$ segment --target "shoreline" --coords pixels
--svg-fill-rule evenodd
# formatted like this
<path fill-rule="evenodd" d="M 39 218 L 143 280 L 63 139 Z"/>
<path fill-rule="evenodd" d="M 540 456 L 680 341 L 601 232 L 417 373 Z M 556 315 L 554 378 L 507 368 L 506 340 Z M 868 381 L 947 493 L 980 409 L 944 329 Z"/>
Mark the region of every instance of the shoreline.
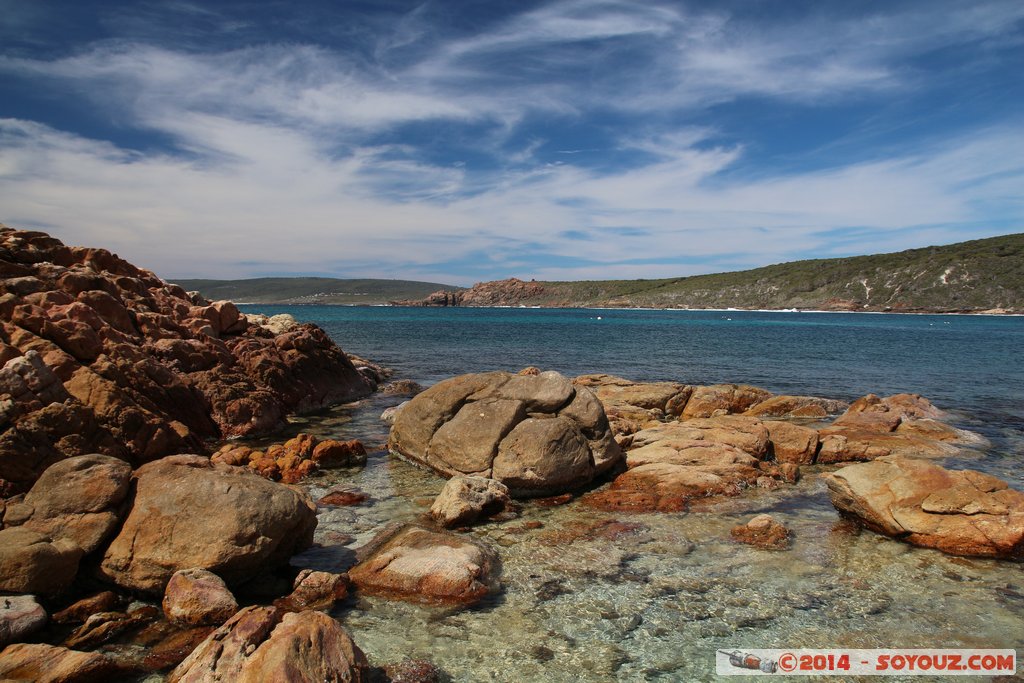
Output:
<path fill-rule="evenodd" d="M 389 304 L 353 304 L 318 302 L 239 302 L 232 302 L 239 306 L 320 306 L 346 308 L 375 308 L 379 307 L 413 309 L 512 309 L 535 310 L 559 310 L 647 311 L 696 312 L 751 313 L 836 314 L 913 315 L 987 316 L 996 317 L 1024 317 L 1024 312 L 951 311 L 945 310 L 886 311 L 882 310 L 848 310 L 800 309 L 692 308 L 600 306 L 492 305 L 486 306 L 413 306 Z"/>

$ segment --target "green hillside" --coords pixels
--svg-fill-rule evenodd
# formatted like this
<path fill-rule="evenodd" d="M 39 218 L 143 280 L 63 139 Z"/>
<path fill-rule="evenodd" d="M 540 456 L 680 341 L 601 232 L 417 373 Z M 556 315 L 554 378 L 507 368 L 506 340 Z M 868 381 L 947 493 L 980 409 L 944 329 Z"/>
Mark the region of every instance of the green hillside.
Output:
<path fill-rule="evenodd" d="M 397 299 L 418 299 L 441 289 L 458 290 L 451 285 L 414 281 L 375 279 L 343 279 L 312 277 L 283 277 L 236 280 L 180 279 L 175 282 L 189 291 L 198 291 L 207 298 L 213 300 L 229 300 L 248 303 L 281 303 L 296 304 L 300 303 L 339 304 L 382 304 Z"/>
<path fill-rule="evenodd" d="M 596 306 L 703 308 L 863 310 L 878 311 L 985 311 L 995 309 L 1024 311 L 1024 233 L 878 255 L 790 262 L 744 271 L 667 279 L 524 283 L 516 280 L 482 283 L 454 295 L 459 305 Z M 443 299 L 437 298 L 420 305 L 430 305 Z"/>
<path fill-rule="evenodd" d="M 824 308 L 882 310 L 951 310 L 1024 309 L 1024 233 L 879 255 L 791 262 L 745 271 L 664 280 L 596 283 L 550 283 L 551 294 L 624 305 L 707 308 Z"/>

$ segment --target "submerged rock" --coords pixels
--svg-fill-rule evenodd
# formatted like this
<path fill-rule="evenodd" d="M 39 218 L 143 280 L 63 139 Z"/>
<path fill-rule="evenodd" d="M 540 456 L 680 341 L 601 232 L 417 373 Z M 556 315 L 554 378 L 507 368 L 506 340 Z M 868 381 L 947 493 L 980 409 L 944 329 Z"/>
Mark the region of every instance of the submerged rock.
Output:
<path fill-rule="evenodd" d="M 479 541 L 450 533 L 433 531 L 414 525 L 396 525 L 383 531 L 359 552 L 360 562 L 349 571 L 349 577 L 361 592 L 391 598 L 420 602 L 459 604 L 472 604 L 497 590 L 501 566 L 497 553 Z"/>
<path fill-rule="evenodd" d="M 731 530 L 732 538 L 743 543 L 765 549 L 778 550 L 788 548 L 790 541 L 790 531 L 786 526 L 768 514 L 759 514 L 745 524 L 738 525 Z"/>
<path fill-rule="evenodd" d="M 240 468 L 216 464 L 200 456 L 181 455 L 168 457 L 141 467 L 134 475 L 136 489 L 131 509 L 120 531 L 105 553 L 101 566 L 101 574 L 122 587 L 143 592 L 161 594 L 173 574 L 180 569 L 202 568 L 214 572 L 232 586 L 239 586 L 261 573 L 286 564 L 293 554 L 311 545 L 316 522 L 315 505 L 304 495 L 289 487 L 271 482 Z"/>
<path fill-rule="evenodd" d="M 579 488 L 622 462 L 622 451 L 613 439 L 602 405 L 587 388 L 573 386 L 569 380 L 554 371 L 531 375 L 514 375 L 503 371 L 459 376 L 437 384 L 409 401 L 396 417 L 388 444 L 393 451 L 449 477 L 463 474 L 496 479 L 506 485 L 514 496 L 548 495 Z"/>
<path fill-rule="evenodd" d="M 446 484 L 431 507 L 430 514 L 441 525 L 449 528 L 468 525 L 482 518 L 486 518 L 500 513 L 511 507 L 512 503 L 508 488 L 499 482 L 488 478 L 456 476 L 451 478 Z"/>
<path fill-rule="evenodd" d="M 841 514 L 876 532 L 914 545 L 936 549 L 955 555 L 992 557 L 1024 561 L 1024 493 L 1009 488 L 1006 482 L 985 474 L 970 470 L 949 470 L 926 460 L 899 456 L 885 456 L 868 463 L 851 465 L 825 477 L 833 504 Z"/>

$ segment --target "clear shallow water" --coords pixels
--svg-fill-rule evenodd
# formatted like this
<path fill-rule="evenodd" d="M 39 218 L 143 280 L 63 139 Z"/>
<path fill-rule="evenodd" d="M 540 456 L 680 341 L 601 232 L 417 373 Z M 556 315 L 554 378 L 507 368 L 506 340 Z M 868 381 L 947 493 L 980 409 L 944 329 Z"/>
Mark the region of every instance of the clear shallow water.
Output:
<path fill-rule="evenodd" d="M 611 515 L 575 503 L 554 509 L 528 503 L 520 520 L 478 527 L 473 533 L 499 548 L 504 566 L 502 595 L 469 611 L 449 611 L 368 598 L 342 605 L 336 612 L 375 664 L 421 656 L 433 660 L 457 681 L 668 681 L 713 680 L 715 648 L 766 647 L 1024 647 L 1024 574 L 1019 564 L 951 557 L 855 530 L 836 516 L 820 480 L 811 473 L 798 486 L 751 493 L 699 514 Z M 323 326 L 345 349 L 395 368 L 396 375 L 427 383 L 465 372 L 534 365 L 567 373 L 608 372 L 643 380 L 669 379 L 693 383 L 748 382 L 776 391 L 851 399 L 866 393 L 916 392 L 955 412 L 956 423 L 986 435 L 993 447 L 944 462 L 991 472 L 1024 489 L 1023 318 L 714 312 L 481 309 L 427 309 L 252 306 L 246 309 L 269 314 L 285 312 Z M 358 487 L 373 496 L 367 505 L 322 511 L 317 534 L 319 546 L 296 558 L 296 564 L 338 571 L 352 561 L 352 551 L 388 521 L 417 519 L 444 483 L 436 476 L 377 451 L 364 469 L 333 472 L 309 482 L 315 496 L 337 485 Z M 291 430 L 363 440 L 368 446 L 384 443 L 388 427 L 376 419 L 383 408 L 403 399 L 375 396 L 356 405 L 297 420 Z M 764 510 L 782 519 L 796 534 L 791 551 L 763 552 L 729 541 L 729 528 Z M 596 525 L 616 519 L 641 525 L 631 533 L 607 539 Z M 523 532 L 524 521 L 541 521 L 543 529 Z"/>

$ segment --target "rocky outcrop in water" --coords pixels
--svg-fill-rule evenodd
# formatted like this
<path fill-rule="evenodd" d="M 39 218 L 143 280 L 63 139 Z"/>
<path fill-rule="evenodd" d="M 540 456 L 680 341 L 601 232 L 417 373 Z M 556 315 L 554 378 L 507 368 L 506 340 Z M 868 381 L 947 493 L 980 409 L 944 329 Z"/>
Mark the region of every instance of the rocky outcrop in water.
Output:
<path fill-rule="evenodd" d="M 499 557 L 493 549 L 474 539 L 445 532 L 437 532 L 414 525 L 397 524 L 385 529 L 359 552 L 360 561 L 348 574 L 361 593 L 417 602 L 444 604 L 472 604 L 497 590 L 501 567 Z"/>
<path fill-rule="evenodd" d="M 433 293 L 421 300 L 407 300 L 390 302 L 394 305 L 438 307 L 465 306 L 507 306 L 516 305 L 523 301 L 537 297 L 544 293 L 544 286 L 534 281 L 526 282 L 517 278 L 510 278 L 505 280 L 476 283 L 473 287 L 467 290 L 441 290 Z"/>
<path fill-rule="evenodd" d="M 885 456 L 868 463 L 851 465 L 825 477 L 833 505 L 845 516 L 878 533 L 919 546 L 937 549 L 951 554 L 1024 560 L 1024 493 L 1009 488 L 1006 482 L 990 475 L 970 470 L 954 471 L 922 459 L 899 456 Z"/>
<path fill-rule="evenodd" d="M 623 462 L 621 449 L 615 441 L 601 404 L 587 388 L 574 386 L 569 380 L 554 371 L 531 375 L 514 375 L 504 371 L 459 376 L 439 383 L 410 400 L 397 415 L 390 434 L 389 445 L 394 452 L 447 476 L 468 475 L 497 479 L 517 496 L 548 495 L 579 488 Z"/>
<path fill-rule="evenodd" d="M 44 233 L 17 231 L 0 225 L 0 479 L 0 493 L 7 495 L 28 489 L 47 466 L 68 456 L 102 453 L 138 464 L 173 453 L 203 452 L 205 440 L 274 431 L 286 415 L 368 395 L 374 385 L 317 326 L 300 324 L 277 331 L 254 324 L 230 302 L 207 302 L 102 249 L 68 247 Z"/>
<path fill-rule="evenodd" d="M 786 526 L 768 514 L 761 514 L 754 517 L 746 523 L 735 526 L 729 533 L 734 540 L 766 550 L 781 550 L 789 547 L 791 534 Z"/>
<path fill-rule="evenodd" d="M 478 477 L 455 476 L 448 480 L 432 506 L 430 512 L 431 517 L 441 525 L 448 528 L 468 525 L 481 519 L 493 516 L 511 509 L 513 504 L 507 487 L 496 480 Z"/>

